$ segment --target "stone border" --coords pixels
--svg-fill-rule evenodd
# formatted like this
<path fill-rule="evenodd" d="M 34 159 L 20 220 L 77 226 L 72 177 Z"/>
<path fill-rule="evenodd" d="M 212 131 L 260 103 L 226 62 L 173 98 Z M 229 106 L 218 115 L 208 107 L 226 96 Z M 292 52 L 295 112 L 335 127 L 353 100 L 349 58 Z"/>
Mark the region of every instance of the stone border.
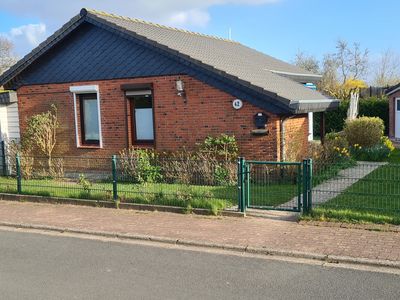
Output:
<path fill-rule="evenodd" d="M 116 208 L 116 203 L 111 201 L 68 198 L 59 198 L 42 196 L 17 194 L 10 194 L 0 193 L 0 200 L 8 201 L 29 202 L 39 203 L 58 204 L 80 205 L 93 207 Z M 119 203 L 118 208 L 121 209 L 130 209 L 134 210 L 155 211 L 177 213 L 183 214 L 188 212 L 185 208 L 173 206 L 153 205 L 146 204 L 126 203 Z M 245 213 L 234 211 L 229 211 L 225 210 L 219 212 L 217 216 L 238 217 L 245 217 Z M 209 209 L 193 208 L 189 212 L 198 215 L 213 215 Z"/>
<path fill-rule="evenodd" d="M 81 234 L 103 237 L 110 238 L 117 238 L 122 239 L 163 243 L 173 245 L 187 246 L 225 250 L 242 253 L 256 254 L 260 255 L 306 259 L 329 263 L 358 265 L 365 266 L 383 268 L 389 268 L 397 270 L 400 270 L 400 261 L 382 260 L 377 259 L 357 258 L 345 256 L 329 255 L 317 254 L 304 252 L 272 249 L 264 247 L 238 246 L 214 243 L 184 240 L 146 235 L 122 234 L 123 233 L 86 230 L 78 230 L 78 229 L 49 226 L 18 223 L 0 222 L 0 226 L 14 228 L 40 230 L 64 233 Z"/>

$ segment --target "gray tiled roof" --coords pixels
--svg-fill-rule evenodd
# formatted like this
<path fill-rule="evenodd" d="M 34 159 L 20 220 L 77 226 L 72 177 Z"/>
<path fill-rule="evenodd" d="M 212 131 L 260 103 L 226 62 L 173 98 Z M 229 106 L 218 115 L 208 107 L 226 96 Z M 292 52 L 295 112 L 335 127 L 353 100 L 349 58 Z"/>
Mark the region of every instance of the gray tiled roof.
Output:
<path fill-rule="evenodd" d="M 324 111 L 337 108 L 339 101 L 327 98 L 323 95 L 304 86 L 301 82 L 315 82 L 319 80 L 319 76 L 245 46 L 237 42 L 229 40 L 151 23 L 136 19 L 122 17 L 98 11 L 82 9 L 81 13 L 73 18 L 61 28 L 11 68 L 0 76 L 0 85 L 10 85 L 20 78 L 20 74 L 25 70 L 35 61 L 84 22 L 88 22 L 116 32 L 123 36 L 127 34 L 137 39 L 166 51 L 175 56 L 182 62 L 196 65 L 222 78 L 226 78 L 235 84 L 238 89 L 249 89 L 263 96 L 259 99 L 266 102 L 277 101 L 274 106 L 283 107 L 293 113 L 304 113 L 310 111 Z"/>
<path fill-rule="evenodd" d="M 327 98 L 318 92 L 309 89 L 284 75 L 296 75 L 310 81 L 315 81 L 319 76 L 275 58 L 245 46 L 237 42 L 220 38 L 196 33 L 151 23 L 136 19 L 122 17 L 102 12 L 92 10 L 88 10 L 88 14 L 99 18 L 142 36 L 148 39 L 192 58 L 225 73 L 236 77 L 253 85 L 291 101 L 296 100 L 322 100 Z"/>

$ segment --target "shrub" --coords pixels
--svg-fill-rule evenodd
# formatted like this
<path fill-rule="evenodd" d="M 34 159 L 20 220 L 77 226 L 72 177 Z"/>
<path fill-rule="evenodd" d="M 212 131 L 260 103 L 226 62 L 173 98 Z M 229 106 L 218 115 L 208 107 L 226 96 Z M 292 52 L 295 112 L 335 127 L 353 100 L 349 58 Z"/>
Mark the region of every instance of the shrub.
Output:
<path fill-rule="evenodd" d="M 391 152 L 395 150 L 395 148 L 392 141 L 386 136 L 383 136 L 381 140 L 382 144 L 386 146 L 390 151 Z"/>
<path fill-rule="evenodd" d="M 53 171 L 52 158 L 52 154 L 56 144 L 56 134 L 60 124 L 59 123 L 57 113 L 57 108 L 53 103 L 50 110 L 46 112 L 34 115 L 27 120 L 27 127 L 23 139 L 28 140 L 30 144 L 34 146 L 40 152 L 46 156 L 48 168 L 50 175 Z"/>
<path fill-rule="evenodd" d="M 384 135 L 379 143 L 373 146 L 364 148 L 361 146 L 356 144 L 351 147 L 351 153 L 354 158 L 358 160 L 365 161 L 382 161 L 389 157 L 391 153 L 394 149 L 393 143 Z"/>
<path fill-rule="evenodd" d="M 333 132 L 326 135 L 325 139 L 323 159 L 326 163 L 341 161 L 350 159 L 349 144 L 343 132 L 337 133 Z"/>
<path fill-rule="evenodd" d="M 160 165 L 159 167 L 158 163 L 158 154 L 154 150 L 150 149 L 140 149 L 132 147 L 131 148 L 122 150 L 120 153 L 120 157 L 119 161 L 124 177 L 134 181 L 136 183 L 152 183 L 159 182 L 162 178 Z"/>
<path fill-rule="evenodd" d="M 359 104 L 359 116 L 377 117 L 381 118 L 384 122 L 385 128 L 385 134 L 388 134 L 389 122 L 389 102 L 387 98 L 370 97 L 365 99 L 360 99 Z M 335 110 L 330 111 L 325 113 L 326 119 L 325 125 L 327 133 L 332 132 L 339 132 L 343 130 L 345 122 L 347 116 L 347 112 L 349 105 L 349 100 L 341 100 L 339 107 Z M 319 136 L 320 130 L 320 122 L 321 114 L 317 113 L 314 113 L 314 133 Z"/>
<path fill-rule="evenodd" d="M 383 136 L 384 128 L 384 124 L 381 118 L 375 117 L 361 117 L 353 120 L 347 121 L 344 130 L 346 138 L 350 145 L 358 144 L 362 147 L 371 147 L 380 143 Z"/>
<path fill-rule="evenodd" d="M 229 160 L 236 159 L 238 155 L 238 147 L 237 142 L 235 136 L 225 135 L 227 134 L 222 134 L 216 137 L 208 136 L 200 146 L 200 151 L 207 153 L 219 159 Z"/>
<path fill-rule="evenodd" d="M 183 150 L 183 151 L 169 154 L 167 158 L 161 160 L 162 164 L 162 172 L 167 182 L 171 182 L 184 184 L 207 185 L 223 185 L 230 184 L 236 180 L 236 163 L 231 161 L 219 161 L 213 154 L 205 152 L 191 152 Z"/>
<path fill-rule="evenodd" d="M 22 143 L 18 143 L 13 139 L 9 144 L 7 148 L 7 154 L 9 157 L 8 167 L 11 174 L 16 174 L 16 155 L 19 154 L 20 156 L 20 168 L 23 179 L 29 179 L 33 177 L 34 167 L 35 160 L 31 153 L 31 148 L 28 144 Z"/>

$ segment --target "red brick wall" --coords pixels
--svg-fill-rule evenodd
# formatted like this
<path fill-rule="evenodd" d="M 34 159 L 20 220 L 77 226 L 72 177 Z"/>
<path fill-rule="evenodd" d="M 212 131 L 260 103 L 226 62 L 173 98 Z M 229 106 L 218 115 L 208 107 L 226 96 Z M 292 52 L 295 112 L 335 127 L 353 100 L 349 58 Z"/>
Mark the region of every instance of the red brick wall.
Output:
<path fill-rule="evenodd" d="M 400 91 L 390 95 L 389 98 L 389 136 L 390 138 L 394 138 L 395 136 L 395 113 L 396 115 L 395 106 L 395 100 L 396 98 L 400 98 Z"/>
<path fill-rule="evenodd" d="M 286 119 L 284 124 L 285 128 L 285 161 L 298 161 L 306 157 L 308 145 L 308 115 L 299 115 Z"/>
<path fill-rule="evenodd" d="M 209 135 L 232 134 L 236 136 L 241 152 L 246 158 L 269 160 L 279 160 L 279 117 L 268 112 L 264 111 L 269 117 L 268 126 L 269 134 L 265 136 L 254 136 L 251 132 L 254 128 L 253 115 L 263 110 L 244 101 L 243 109 L 235 110 L 232 106 L 232 101 L 235 97 L 188 76 L 180 76 L 184 82 L 187 95 L 187 104 L 181 97 L 176 94 L 175 85 L 176 76 L 157 77 L 60 84 L 25 86 L 18 89 L 18 97 L 20 113 L 20 125 L 23 133 L 28 117 L 40 112 L 47 111 L 53 102 L 58 106 L 61 125 L 58 134 L 58 144 L 55 151 L 58 155 L 79 156 L 87 155 L 104 156 L 109 156 L 117 153 L 128 146 L 132 145 L 130 130 L 126 115 L 126 100 L 123 92 L 120 88 L 121 84 L 142 83 L 153 83 L 155 133 L 155 149 L 162 151 L 170 151 L 184 149 L 193 149 Z M 73 94 L 69 92 L 69 87 L 73 85 L 88 85 L 98 84 L 100 92 L 101 118 L 103 149 L 85 148 L 76 148 L 73 102 Z M 307 116 L 303 115 L 287 121 L 287 133 L 289 137 L 298 134 L 300 129 L 303 142 L 307 144 Z"/>

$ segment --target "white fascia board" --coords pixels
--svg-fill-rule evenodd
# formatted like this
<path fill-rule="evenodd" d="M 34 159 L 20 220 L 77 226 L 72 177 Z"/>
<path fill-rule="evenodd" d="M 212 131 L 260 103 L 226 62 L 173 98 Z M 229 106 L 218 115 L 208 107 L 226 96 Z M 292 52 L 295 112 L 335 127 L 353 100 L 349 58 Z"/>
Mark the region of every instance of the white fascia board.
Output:
<path fill-rule="evenodd" d="M 289 103 L 292 104 L 305 104 L 322 103 L 328 103 L 337 102 L 341 100 L 335 99 L 320 99 L 318 100 L 293 100 Z"/>
<path fill-rule="evenodd" d="M 386 94 L 389 95 L 390 95 L 400 90 L 400 87 L 397 88 L 393 90 Z"/>
<path fill-rule="evenodd" d="M 322 75 L 317 74 L 299 73 L 290 72 L 274 70 L 269 70 L 270 72 L 283 75 L 294 76 L 310 77 L 315 78 L 322 78 Z M 267 70 L 269 69 L 265 69 Z"/>
<path fill-rule="evenodd" d="M 77 94 L 90 93 L 98 93 L 99 89 L 98 85 L 84 85 L 82 86 L 72 86 L 69 88 L 70 92 Z"/>

